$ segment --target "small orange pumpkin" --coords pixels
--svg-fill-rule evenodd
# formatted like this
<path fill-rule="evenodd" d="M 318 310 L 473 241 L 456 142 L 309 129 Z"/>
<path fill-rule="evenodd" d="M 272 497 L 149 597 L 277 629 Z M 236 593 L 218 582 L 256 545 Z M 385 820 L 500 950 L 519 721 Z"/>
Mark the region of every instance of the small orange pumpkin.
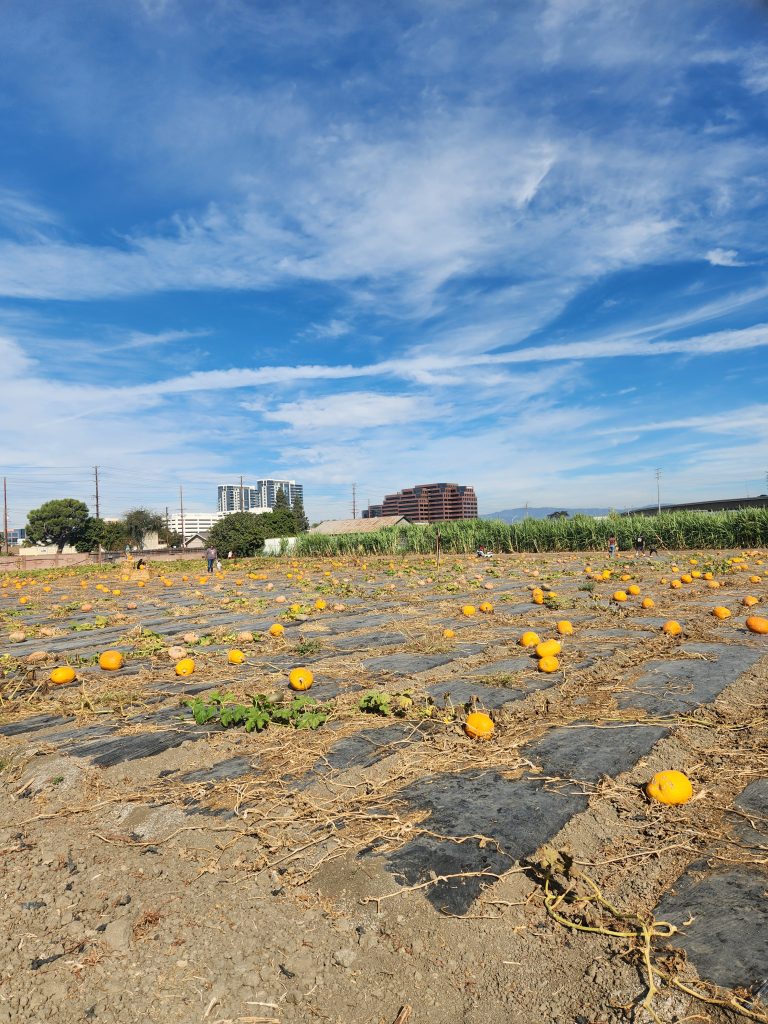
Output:
<path fill-rule="evenodd" d="M 526 648 L 532 648 L 537 646 L 541 641 L 539 635 L 532 631 L 526 631 L 519 639 L 518 644 Z"/>
<path fill-rule="evenodd" d="M 751 616 L 746 619 L 746 625 L 749 630 L 754 633 L 764 635 L 768 635 L 768 618 L 760 616 Z"/>
<path fill-rule="evenodd" d="M 712 611 L 712 613 L 717 619 L 722 620 L 729 618 L 731 616 L 731 612 L 728 608 L 721 606 L 716 606 Z"/>
<path fill-rule="evenodd" d="M 682 632 L 682 628 L 678 622 L 674 620 L 667 620 L 662 627 L 662 632 L 670 636 L 679 636 Z"/>
<path fill-rule="evenodd" d="M 559 668 L 559 660 L 553 655 L 547 655 L 540 658 L 538 662 L 538 666 L 539 670 L 545 673 L 551 673 L 557 671 Z"/>
<path fill-rule="evenodd" d="M 538 644 L 535 649 L 535 653 L 540 659 L 548 656 L 554 656 L 560 653 L 562 649 L 562 647 L 559 641 L 553 639 L 549 639 Z"/>
<path fill-rule="evenodd" d="M 299 691 L 304 691 L 309 689 L 312 685 L 314 681 L 314 677 L 312 671 L 305 667 L 298 667 L 291 670 L 289 674 L 289 684 L 292 689 Z"/>
<path fill-rule="evenodd" d="M 468 715 L 464 725 L 464 731 L 470 738 L 484 740 L 488 739 L 493 735 L 494 729 L 494 724 L 490 717 L 484 712 L 473 712 Z"/>
<path fill-rule="evenodd" d="M 693 795 L 693 789 L 690 781 L 684 773 L 674 770 L 658 772 L 646 785 L 645 790 L 648 797 L 659 802 L 671 805 L 679 805 L 687 803 Z"/>
<path fill-rule="evenodd" d="M 188 657 L 182 659 L 175 664 L 175 671 L 178 676 L 185 677 L 194 673 L 195 669 L 195 664 L 194 659 Z"/>
<path fill-rule="evenodd" d="M 270 626 L 268 631 L 271 636 L 278 638 L 283 636 L 284 632 L 284 627 L 279 623 L 275 623 Z"/>
<path fill-rule="evenodd" d="M 70 666 L 62 666 L 52 670 L 49 679 L 52 684 L 57 685 L 61 685 L 69 683 L 76 679 L 76 674 L 75 669 Z"/>
<path fill-rule="evenodd" d="M 121 652 L 114 650 L 108 650 L 100 654 L 98 661 L 99 665 L 102 670 L 111 671 L 118 670 L 124 666 L 124 658 Z"/>

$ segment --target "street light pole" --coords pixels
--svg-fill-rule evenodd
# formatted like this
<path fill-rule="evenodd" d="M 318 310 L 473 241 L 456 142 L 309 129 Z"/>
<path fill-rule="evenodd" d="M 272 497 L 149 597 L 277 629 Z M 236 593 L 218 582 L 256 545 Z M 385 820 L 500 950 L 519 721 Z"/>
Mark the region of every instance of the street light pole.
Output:
<path fill-rule="evenodd" d="M 657 485 L 657 514 L 661 514 L 660 493 L 660 487 L 661 469 L 656 467 L 655 474 Z"/>

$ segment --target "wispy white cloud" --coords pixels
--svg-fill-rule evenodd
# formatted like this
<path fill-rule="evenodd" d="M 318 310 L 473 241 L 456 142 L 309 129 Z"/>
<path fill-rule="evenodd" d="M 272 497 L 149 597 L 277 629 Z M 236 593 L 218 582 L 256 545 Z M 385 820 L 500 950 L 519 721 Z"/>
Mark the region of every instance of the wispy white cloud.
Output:
<path fill-rule="evenodd" d="M 428 420 L 434 418 L 438 412 L 434 402 L 424 395 L 390 395 L 373 392 L 341 392 L 317 398 L 303 396 L 294 401 L 280 403 L 270 410 L 264 412 L 264 420 L 287 424 L 292 430 L 307 433 L 312 430 L 327 431 L 345 434 L 356 434 L 371 428 L 394 425 L 399 426 L 419 420 Z"/>
<path fill-rule="evenodd" d="M 706 253 L 706 258 L 710 264 L 714 266 L 733 267 L 741 267 L 749 265 L 740 259 L 736 250 L 717 248 L 711 250 Z"/>

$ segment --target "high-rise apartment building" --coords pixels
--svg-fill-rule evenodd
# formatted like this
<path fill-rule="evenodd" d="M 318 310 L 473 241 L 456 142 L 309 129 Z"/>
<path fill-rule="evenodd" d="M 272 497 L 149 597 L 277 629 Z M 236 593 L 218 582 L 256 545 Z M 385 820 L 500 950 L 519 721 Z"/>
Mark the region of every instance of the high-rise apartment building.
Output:
<path fill-rule="evenodd" d="M 218 500 L 217 505 L 219 512 L 230 512 L 249 511 L 253 508 L 262 507 L 260 503 L 257 489 L 250 485 L 230 485 L 220 484 L 218 488 Z"/>
<path fill-rule="evenodd" d="M 303 501 L 303 486 L 292 480 L 262 479 L 253 484 L 245 485 L 234 484 L 230 485 L 222 484 L 218 486 L 218 508 L 220 512 L 249 511 L 256 509 L 274 509 L 278 490 L 282 487 L 290 506 L 297 496 Z"/>
<path fill-rule="evenodd" d="M 432 483 L 413 487 L 385 496 L 382 506 L 383 516 L 402 515 L 414 522 L 436 522 L 455 519 L 476 518 L 478 514 L 477 500 L 473 487 L 451 483 Z"/>
<path fill-rule="evenodd" d="M 259 494 L 260 504 L 274 508 L 279 488 L 282 487 L 289 504 L 292 506 L 297 497 L 303 502 L 303 485 L 297 483 L 293 480 L 262 479 L 256 481 L 256 489 Z"/>

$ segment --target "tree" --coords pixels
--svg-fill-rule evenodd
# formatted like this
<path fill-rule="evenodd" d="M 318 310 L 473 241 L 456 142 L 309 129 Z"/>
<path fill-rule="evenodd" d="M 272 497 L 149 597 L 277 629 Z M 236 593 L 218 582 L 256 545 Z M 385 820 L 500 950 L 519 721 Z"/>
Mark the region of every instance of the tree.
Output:
<path fill-rule="evenodd" d="M 144 508 L 136 508 L 126 513 L 124 517 L 124 529 L 130 543 L 139 548 L 143 547 L 144 538 L 147 533 L 154 532 L 160 533 L 164 526 L 164 521 L 161 516 Z"/>
<path fill-rule="evenodd" d="M 297 532 L 295 517 L 289 506 L 277 508 L 271 513 L 261 514 L 259 518 L 263 519 L 264 531 L 264 536 L 269 538 L 295 536 Z"/>
<path fill-rule="evenodd" d="M 208 536 L 208 544 L 216 548 L 220 556 L 225 555 L 231 550 L 237 557 L 248 557 L 253 555 L 263 547 L 265 536 L 273 534 L 266 534 L 264 520 L 272 517 L 267 514 L 259 515 L 248 512 L 235 512 L 225 516 L 213 525 Z"/>
<path fill-rule="evenodd" d="M 106 524 L 103 519 L 89 516 L 82 533 L 74 545 L 78 552 L 89 552 L 97 550 L 103 541 Z"/>
<path fill-rule="evenodd" d="M 292 509 L 293 516 L 297 533 L 301 533 L 306 532 L 309 528 L 309 522 L 305 512 L 301 495 L 297 492 L 294 498 Z"/>
<path fill-rule="evenodd" d="M 117 521 L 113 522 L 104 522 L 100 543 L 103 548 L 108 551 L 122 551 L 129 540 L 123 521 Z"/>
<path fill-rule="evenodd" d="M 59 554 L 67 544 L 76 544 L 83 536 L 90 518 L 87 506 L 75 498 L 49 500 L 38 508 L 29 512 L 26 535 L 28 540 L 33 543 L 56 544 Z"/>
<path fill-rule="evenodd" d="M 277 489 L 273 511 L 284 510 L 289 510 L 290 507 L 287 496 L 281 484 Z"/>

